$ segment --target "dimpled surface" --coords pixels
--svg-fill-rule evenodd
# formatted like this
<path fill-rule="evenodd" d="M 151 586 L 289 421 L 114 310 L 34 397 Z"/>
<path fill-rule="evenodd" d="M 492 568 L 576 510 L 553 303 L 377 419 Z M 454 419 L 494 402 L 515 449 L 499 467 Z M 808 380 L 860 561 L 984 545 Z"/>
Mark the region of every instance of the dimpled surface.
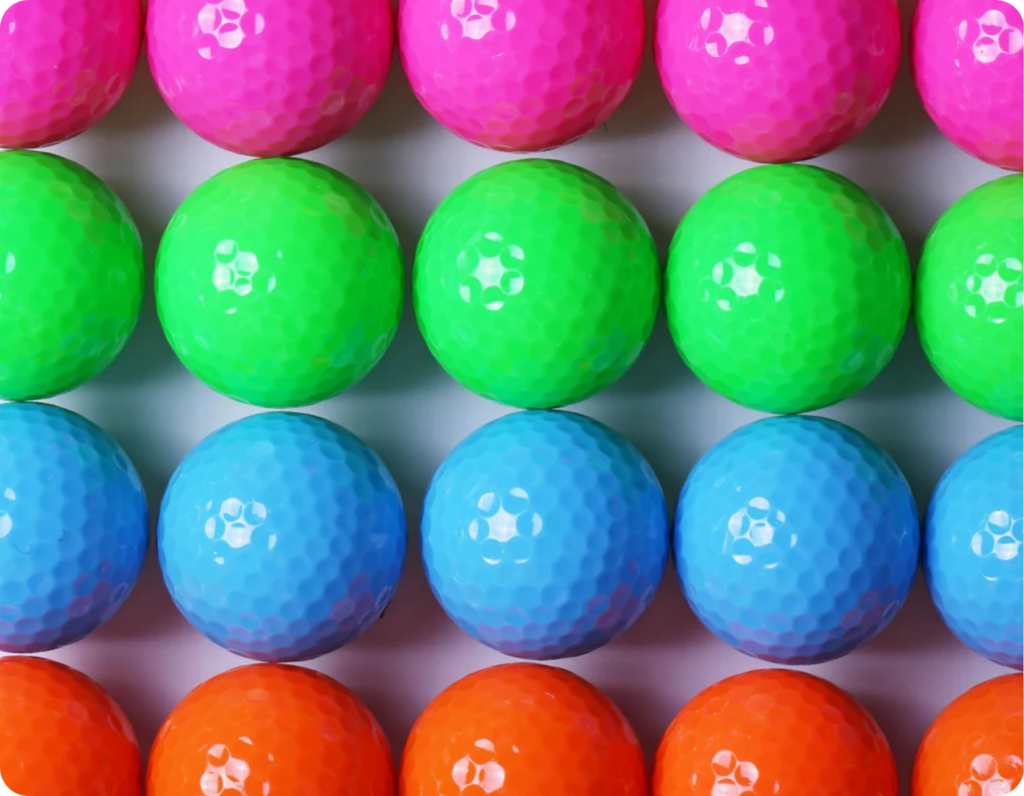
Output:
<path fill-rule="evenodd" d="M 817 417 L 780 417 L 755 422 L 731 434 L 703 455 L 684 485 L 677 508 L 674 545 L 678 573 L 692 608 L 711 631 L 744 653 L 766 660 L 789 664 L 810 664 L 841 657 L 871 639 L 888 625 L 905 600 L 916 573 L 920 539 L 917 510 L 907 482 L 891 458 L 870 440 L 843 424 Z"/>
<path fill-rule="evenodd" d="M 425 501 L 422 532 L 424 561 L 432 590 L 452 619 L 467 633 L 505 654 L 536 660 L 581 655 L 606 643 L 630 626 L 648 606 L 664 574 L 668 553 L 667 508 L 659 482 L 646 460 L 630 442 L 600 423 L 574 413 L 533 411 L 510 415 L 491 422 L 460 443 L 435 474 Z"/>
<path fill-rule="evenodd" d="M 939 220 L 927 238 L 917 271 L 916 284 L 915 318 L 922 345 L 935 370 L 952 389 L 969 402 L 990 413 L 1018 421 L 1024 418 L 1024 352 L 1021 341 L 1024 334 L 1024 194 L 1024 177 L 1013 175 L 981 185 L 956 202 Z"/>
<path fill-rule="evenodd" d="M 121 98 L 135 70 L 141 42 L 142 8 L 139 0 L 0 0 L 0 93 L 0 148 L 31 148 L 53 144 L 78 135 L 104 117 Z"/>
<path fill-rule="evenodd" d="M 492 667 L 473 673 L 450 686 L 429 704 L 412 729 L 403 754 L 399 776 L 399 796 L 457 796 L 479 793 L 513 796 L 646 796 L 646 773 L 642 752 L 632 728 L 617 707 L 592 685 L 574 674 L 552 667 L 519 663 Z"/>
<path fill-rule="evenodd" d="M 42 404 L 25 403 L 0 405 L 0 650 L 20 653 L 50 650 L 79 640 L 108 620 L 126 600 L 139 575 L 148 544 L 149 520 L 145 494 L 135 468 L 121 447 L 102 430 L 74 412 Z"/>
<path fill-rule="evenodd" d="M 951 630 L 970 648 L 998 663 L 1020 669 L 1024 664 L 1024 473 L 1024 434 L 1020 425 L 992 435 L 968 450 L 949 468 L 940 481 L 929 505 L 925 531 L 925 574 L 936 605 Z"/>
<path fill-rule="evenodd" d="M 0 779 L 7 787 L 3 793 L 48 796 L 142 796 L 140 752 L 134 731 L 126 715 L 108 694 L 88 677 L 62 664 L 38 658 L 17 656 L 0 659 Z"/>
<path fill-rule="evenodd" d="M 906 247 L 890 218 L 872 197 L 848 180 L 832 172 L 810 166 L 786 165 L 753 168 L 729 178 L 704 195 L 683 219 L 671 243 L 666 274 L 666 309 L 673 340 L 686 363 L 711 389 L 744 406 L 766 412 L 791 413 L 810 411 L 845 399 L 870 383 L 890 360 L 903 334 L 910 307 L 911 275 Z"/>
<path fill-rule="evenodd" d="M 454 134 L 479 145 L 506 151 L 540 151 L 570 143 L 606 122 L 628 93 L 639 71 L 644 44 L 645 25 L 643 0 L 400 0 L 398 23 L 400 56 L 414 93 L 430 114 Z"/>
<path fill-rule="evenodd" d="M 805 160 L 829 152 L 860 133 L 878 113 L 889 94 L 898 69 L 902 46 L 898 7 L 895 0 L 661 0 L 656 17 L 655 53 L 662 83 L 672 105 L 688 126 L 709 143 L 731 154 L 754 161 L 775 163 Z"/>
<path fill-rule="evenodd" d="M 0 153 L 0 399 L 25 400 L 48 397 L 73 389 L 103 371 L 123 348 L 137 324 L 145 283 L 143 256 L 139 233 L 123 202 L 91 172 L 64 158 L 42 153 L 15 151 Z"/>
<path fill-rule="evenodd" d="M 447 372 L 467 388 L 496 401 L 523 408 L 550 408 L 580 401 L 595 394 L 622 376 L 638 357 L 652 331 L 659 307 L 661 271 L 655 245 L 645 222 L 627 198 L 605 180 L 584 169 L 558 161 L 527 159 L 502 164 L 476 174 L 453 191 L 432 215 L 417 248 L 413 284 L 417 321 L 429 348 Z"/>
<path fill-rule="evenodd" d="M 653 775 L 653 796 L 772 796 L 776 794 L 798 794 L 808 796 L 898 796 L 897 769 L 886 738 L 870 714 L 847 693 L 824 680 L 804 673 L 780 670 L 756 670 L 722 680 L 699 693 L 680 712 L 665 733 L 656 756 Z"/>
<path fill-rule="evenodd" d="M 1024 769 L 1024 680 L 1018 673 L 990 679 L 974 687 L 952 702 L 936 719 L 927 732 L 918 751 L 912 775 L 911 796 L 1003 796 L 1011 793 L 1021 782 Z"/>
<path fill-rule="evenodd" d="M 161 241 L 156 268 L 157 309 L 167 338 L 182 362 L 207 385 L 237 400 L 268 407 L 301 406 L 329 398 L 362 379 L 382 357 L 395 334 L 403 306 L 404 272 L 400 247 L 392 225 L 378 203 L 354 181 L 327 167 L 301 160 L 271 159 L 244 163 L 215 175 L 189 196 L 174 215 Z"/>
<path fill-rule="evenodd" d="M 1024 162 L 1024 111 L 1021 100 L 1024 88 L 1024 26 L 1020 10 L 1009 3 L 996 0 L 921 0 L 916 9 L 911 36 L 911 62 L 916 84 L 925 108 L 943 133 L 955 144 L 976 157 L 1003 168 L 1020 171 Z"/>
<path fill-rule="evenodd" d="M 353 434 L 328 421 L 304 414 L 265 413 L 234 422 L 207 437 L 179 465 L 164 496 L 158 530 L 158 549 L 164 580 L 176 605 L 193 625 L 217 644 L 252 659 L 281 661 L 309 659 L 343 646 L 367 629 L 384 611 L 396 588 L 405 555 L 405 520 L 401 499 L 391 475 L 377 455 Z"/>
<path fill-rule="evenodd" d="M 240 154 L 263 157 L 297 154 L 318 148 L 342 136 L 361 119 L 378 98 L 390 66 L 394 41 L 393 18 L 389 0 L 149 0 L 146 34 L 149 61 L 158 89 L 175 115 L 194 132 L 216 145 Z"/>
<path fill-rule="evenodd" d="M 152 747 L 147 774 L 147 796 L 217 796 L 228 793 L 280 796 L 392 796 L 394 789 L 393 761 L 389 746 L 377 720 L 357 696 L 330 677 L 302 668 L 272 664 L 259 664 L 234 669 L 210 679 L 189 693 L 166 718 Z"/>

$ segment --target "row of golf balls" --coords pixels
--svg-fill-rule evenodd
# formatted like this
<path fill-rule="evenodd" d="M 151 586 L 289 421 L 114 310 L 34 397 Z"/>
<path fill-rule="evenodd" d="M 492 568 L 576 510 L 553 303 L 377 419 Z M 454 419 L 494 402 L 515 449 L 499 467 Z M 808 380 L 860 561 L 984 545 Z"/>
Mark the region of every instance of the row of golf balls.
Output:
<path fill-rule="evenodd" d="M 1024 403 L 1024 189 L 1020 174 L 994 180 L 968 193 L 941 217 L 926 242 L 914 287 L 906 247 L 886 211 L 859 186 L 831 171 L 804 165 L 761 165 L 728 178 L 701 197 L 682 220 L 670 247 L 665 277 L 647 224 L 627 197 L 597 174 L 561 161 L 533 159 L 500 164 L 470 177 L 443 200 L 426 225 L 414 257 L 412 298 L 419 327 L 432 354 L 452 377 L 480 395 L 519 408 L 553 408 L 585 400 L 622 377 L 644 349 L 663 303 L 676 346 L 688 366 L 711 388 L 743 406 L 777 414 L 810 411 L 843 400 L 869 384 L 889 361 L 902 337 L 916 289 L 916 321 L 925 351 L 940 376 L 970 403 L 1008 419 L 1021 420 Z M 332 397 L 362 379 L 381 359 L 396 333 L 405 299 L 402 253 L 396 233 L 381 206 L 357 183 L 328 167 L 302 160 L 275 158 L 245 162 L 209 178 L 184 201 L 167 226 L 156 258 L 156 305 L 167 340 L 182 362 L 203 382 L 233 399 L 268 408 L 303 406 Z M 145 288 L 144 257 L 136 228 L 125 205 L 92 172 L 48 153 L 0 152 L 0 270 L 4 311 L 0 323 L 0 398 L 38 400 L 72 389 L 102 371 L 122 349 L 135 327 Z"/>
<path fill-rule="evenodd" d="M 869 439 L 841 423 L 812 416 L 773 417 L 740 428 L 711 448 L 693 468 L 680 494 L 671 539 L 666 501 L 655 473 L 636 447 L 608 427 L 577 413 L 527 410 L 490 422 L 461 442 L 439 466 L 425 498 L 421 527 L 423 564 L 433 593 L 452 620 L 468 634 L 504 654 L 529 659 L 555 659 L 584 654 L 608 643 L 632 625 L 654 599 L 673 547 L 675 568 L 691 606 L 704 625 L 738 650 L 766 661 L 798 665 L 826 661 L 849 653 L 881 633 L 901 608 L 917 571 L 921 544 L 918 514 L 908 484 L 892 459 Z M 207 437 L 180 463 L 163 496 L 157 534 L 159 560 L 169 593 L 184 616 L 212 641 L 238 654 L 262 661 L 298 661 L 322 655 L 353 641 L 377 620 L 394 597 L 406 555 L 406 521 L 400 493 L 382 460 L 356 436 L 330 421 L 304 414 L 271 411 L 234 422 Z M 20 653 L 50 650 L 83 637 L 108 620 L 128 596 L 139 573 L 150 536 L 146 500 L 135 469 L 117 443 L 83 417 L 48 404 L 22 403 L 0 406 L 0 649 Z M 964 453 L 943 476 L 931 500 L 924 531 L 924 568 L 936 604 L 952 631 L 975 651 L 1005 666 L 1021 668 L 1024 619 L 1024 443 L 1020 425 L 995 434 Z"/>
<path fill-rule="evenodd" d="M 398 767 L 379 721 L 356 694 L 325 674 L 284 664 L 255 664 L 224 672 L 195 687 L 168 715 L 151 747 L 144 789 L 147 796 L 218 796 L 225 793 L 301 794 L 357 794 L 367 796 L 459 796 L 467 791 L 504 796 L 736 796 L 763 792 L 847 796 L 899 796 L 896 765 L 887 737 L 872 715 L 848 693 L 819 677 L 787 670 L 753 670 L 721 680 L 696 694 L 679 712 L 661 738 L 650 777 L 634 729 L 615 703 L 585 679 L 557 667 L 518 663 L 482 669 L 451 684 L 428 704 L 410 731 Z M 0 763 L 9 792 L 85 796 L 143 796 L 142 761 L 131 723 L 119 705 L 95 682 L 66 666 L 37 658 L 11 657 L 0 661 Z M 909 796 L 994 796 L 1011 793 L 1022 780 L 1022 675 L 1013 673 L 982 682 L 951 702 L 936 718 L 919 744 Z"/>
<path fill-rule="evenodd" d="M 724 10 L 706 0 L 660 0 L 654 49 L 662 83 L 674 108 L 692 130 L 721 150 L 759 162 L 794 162 L 824 154 L 856 136 L 874 119 L 891 91 L 901 57 L 901 24 L 896 0 L 788 0 L 784 3 L 743 0 Z M 157 87 L 172 111 L 199 136 L 234 152 L 263 157 L 297 154 L 318 148 L 346 133 L 375 103 L 391 65 L 396 23 L 389 0 L 151 0 L 145 26 L 149 61 Z M 403 0 L 398 4 L 397 36 L 403 69 L 422 107 L 453 133 L 478 145 L 506 151 L 541 151 L 570 143 L 605 123 L 624 100 L 638 75 L 646 42 L 643 0 Z M 50 0 L 46 3 L 17 0 L 3 4 L 0 62 L 21 64 L 0 77 L 0 147 L 27 148 L 54 143 L 78 134 L 104 116 L 122 96 L 138 59 L 143 29 L 140 0 Z M 1017 8 L 987 0 L 922 0 L 911 32 L 914 76 L 924 106 L 946 136 L 969 153 L 1007 169 L 1022 169 L 1024 25 Z"/>

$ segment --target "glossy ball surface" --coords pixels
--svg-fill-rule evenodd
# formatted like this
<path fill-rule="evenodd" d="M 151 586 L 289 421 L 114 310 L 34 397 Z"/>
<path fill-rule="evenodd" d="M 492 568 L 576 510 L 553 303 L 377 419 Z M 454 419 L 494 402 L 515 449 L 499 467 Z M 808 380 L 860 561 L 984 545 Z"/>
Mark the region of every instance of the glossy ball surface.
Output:
<path fill-rule="evenodd" d="M 584 169 L 558 161 L 529 159 L 504 163 L 476 174 L 449 194 L 429 220 L 416 252 L 412 291 L 418 323 L 429 349 L 447 372 L 467 388 L 487 398 L 521 408 L 552 408 L 584 400 L 619 379 L 637 359 L 652 331 L 659 307 L 661 271 L 656 248 L 645 221 L 628 199 L 607 181 Z"/>
<path fill-rule="evenodd" d="M 911 63 L 917 88 L 926 110 L 945 136 L 971 155 L 1002 168 L 1020 171 L 1024 165 L 1024 110 L 1020 99 L 1024 91 L 1024 26 L 1020 10 L 1009 3 L 986 0 L 921 0 L 916 9 L 911 36 Z"/>
<path fill-rule="evenodd" d="M 360 381 L 380 360 L 394 336 L 403 308 L 404 270 L 398 237 L 382 208 L 361 186 L 333 169 L 303 160 L 272 159 L 247 162 L 219 173 L 196 189 L 177 210 L 161 240 L 156 267 L 157 309 L 168 341 L 185 366 L 210 387 L 239 401 L 266 407 L 297 407 L 327 399 Z"/>
<path fill-rule="evenodd" d="M 916 506 L 906 480 L 891 458 L 869 439 L 843 424 L 820 417 L 773 417 L 743 427 L 716 444 L 698 462 L 684 484 L 677 507 L 674 542 L 677 571 L 692 609 L 710 630 L 740 651 L 767 661 L 795 665 L 819 663 L 845 655 L 873 638 L 888 625 L 905 601 L 917 571 L 920 536 Z"/>
<path fill-rule="evenodd" d="M 359 698 L 338 682 L 322 674 L 303 668 L 273 664 L 259 664 L 234 669 L 209 679 L 189 693 L 166 718 L 152 747 L 147 774 L 147 796 L 188 796 L 242 793 L 278 796 L 356 796 L 393 796 L 395 779 L 391 752 L 379 723 Z"/>
<path fill-rule="evenodd" d="M 940 218 L 926 240 L 916 275 L 915 318 L 922 345 L 935 371 L 961 397 L 985 411 L 1016 421 L 1024 420 L 1024 352 L 1021 344 L 1024 328 L 1024 178 L 1015 174 L 984 184 L 961 198 Z"/>
<path fill-rule="evenodd" d="M 137 228 L 122 200 L 95 175 L 69 160 L 42 152 L 0 151 L 0 400 L 30 400 L 49 397 L 74 389 L 103 371 L 121 351 L 136 327 L 145 286 L 145 274 L 141 241 Z"/>
<path fill-rule="evenodd" d="M 0 659 L 0 779 L 6 786 L 5 793 L 54 796 L 143 796 L 140 752 L 134 731 L 124 712 L 104 690 L 88 677 L 60 663 L 38 658 L 16 656 Z"/>
<path fill-rule="evenodd" d="M 910 308 L 911 274 L 907 251 L 900 234 L 883 208 L 857 185 L 835 173 L 811 166 L 785 165 L 753 168 L 728 178 L 703 196 L 684 217 L 671 243 L 666 274 L 666 309 L 671 334 L 684 361 L 705 384 L 735 402 L 766 413 L 800 413 L 824 407 L 848 398 L 871 382 L 890 360 L 903 335 Z"/>
<path fill-rule="evenodd" d="M 136 68 L 141 43 L 142 7 L 140 0 L 48 0 L 44 2 L 0 1 L 0 119 L 0 148 L 29 149 L 58 143 L 80 134 L 103 118 L 122 97 Z"/>
<path fill-rule="evenodd" d="M 1024 489 L 1024 433 L 1019 425 L 988 437 L 961 455 L 942 477 L 931 500 L 926 519 L 924 570 L 934 602 L 952 632 L 972 649 L 995 662 L 1020 669 L 1024 666 Z"/>
<path fill-rule="evenodd" d="M 88 420 L 70 411 L 43 404 L 13 403 L 0 406 L 0 641 L 0 651 L 19 653 L 45 652 L 79 640 L 109 620 L 129 596 L 139 576 L 149 542 L 149 517 L 145 494 L 137 470 L 117 442 Z"/>
<path fill-rule="evenodd" d="M 393 17 L 390 0 L 151 0 L 148 9 L 146 35 L 149 61 L 157 87 L 173 113 L 195 133 L 215 145 L 243 155 L 269 157 L 298 154 L 322 147 L 349 131 L 375 103 L 390 68 L 394 43 Z"/>
<path fill-rule="evenodd" d="M 992 679 L 975 686 L 955 700 L 940 713 L 926 733 L 917 753 L 911 781 L 911 796 L 1000 796 L 1011 793 L 1024 779 L 1024 680 L 1020 674 L 1010 674 Z"/>
<path fill-rule="evenodd" d="M 412 729 L 401 760 L 398 796 L 458 796 L 476 791 L 511 796 L 646 796 L 646 770 L 642 752 L 632 727 L 613 702 L 582 678 L 563 670 L 537 664 L 518 663 L 493 667 L 472 673 L 447 688 L 428 705 Z"/>
<path fill-rule="evenodd" d="M 447 613 L 467 634 L 506 654 L 528 659 L 550 659 L 580 655 L 604 645 L 633 624 L 653 599 L 667 564 L 669 541 L 666 503 L 658 479 L 644 457 L 630 442 L 600 423 L 574 413 L 534 411 L 509 415 L 487 424 L 459 444 L 438 469 L 430 485 L 424 506 L 422 532 L 424 564 L 432 590 Z"/>
<path fill-rule="evenodd" d="M 856 136 L 875 118 L 889 94 L 897 73 L 902 49 L 899 11 L 895 0 L 788 0 L 781 2 L 746 0 L 719 5 L 703 0 L 661 0 L 656 14 L 655 55 L 663 87 L 677 113 L 692 130 L 717 148 L 754 162 L 779 163 L 806 160 L 830 151 Z"/>
<path fill-rule="evenodd" d="M 820 678 L 803 673 L 781 670 L 756 670 L 724 679 L 700 692 L 679 713 L 666 732 L 657 751 L 653 774 L 653 796 L 690 796 L 793 793 L 820 796 L 898 796 L 897 769 L 885 735 L 870 714 L 846 692 Z"/>
<path fill-rule="evenodd" d="M 158 552 L 164 580 L 177 607 L 196 628 L 216 643 L 242 656 L 263 661 L 305 660 L 324 654 L 352 641 L 379 618 L 394 594 L 403 564 L 406 542 L 405 519 L 398 489 L 381 459 L 357 437 L 330 421 L 303 414 L 265 413 L 239 420 L 206 437 L 179 465 L 164 494 L 158 531 Z"/>
<path fill-rule="evenodd" d="M 605 123 L 626 97 L 639 71 L 644 47 L 645 25 L 643 0 L 454 0 L 450 2 L 400 0 L 398 18 L 399 52 L 412 89 L 424 108 L 447 129 L 472 143 L 502 151 L 537 152 L 568 144 Z"/>

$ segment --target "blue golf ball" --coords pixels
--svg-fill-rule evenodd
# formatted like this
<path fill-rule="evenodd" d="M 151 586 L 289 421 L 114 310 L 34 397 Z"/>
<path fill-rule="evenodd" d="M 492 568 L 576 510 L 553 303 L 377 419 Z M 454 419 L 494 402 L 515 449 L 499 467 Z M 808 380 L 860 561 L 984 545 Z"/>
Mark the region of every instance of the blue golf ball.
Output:
<path fill-rule="evenodd" d="M 600 423 L 570 412 L 528 411 L 505 416 L 477 430 L 454 449 L 435 474 L 426 497 L 422 525 L 423 558 L 431 588 L 446 612 L 463 630 L 486 645 L 511 656 L 529 659 L 550 659 L 577 656 L 604 645 L 633 624 L 652 600 L 666 567 L 669 543 L 667 508 L 659 482 L 646 460 L 630 442 Z"/>
<path fill-rule="evenodd" d="M 211 434 L 186 456 L 172 477 L 163 500 L 158 528 L 158 552 L 164 580 L 177 607 L 196 628 L 217 644 L 250 659 L 279 662 L 307 660 L 334 650 L 355 639 L 380 617 L 396 590 L 406 549 L 405 519 L 401 498 L 392 476 L 376 453 L 354 435 L 334 423 L 306 414 L 274 412 L 247 417 Z"/>
<path fill-rule="evenodd" d="M 887 626 L 906 599 L 917 568 L 920 540 L 917 509 L 905 478 L 887 454 L 860 433 L 840 423 L 816 417 L 792 416 L 768 418 L 741 428 L 720 441 L 699 460 L 682 489 L 676 515 L 674 545 L 678 574 L 692 609 L 710 630 L 743 653 L 768 661 L 787 664 L 812 664 L 841 657 L 871 639 Z"/>
<path fill-rule="evenodd" d="M 16 653 L 38 653 L 67 645 L 87 635 L 109 620 L 129 596 L 138 578 L 148 545 L 149 519 L 145 494 L 137 471 L 121 447 L 99 427 L 75 413 L 48 404 L 14 403 L 0 406 L 0 651 Z"/>
<path fill-rule="evenodd" d="M 925 527 L 925 575 L 936 607 L 953 633 L 970 648 L 997 663 L 1020 670 L 1024 664 L 1024 489 L 1024 431 L 1019 425 L 990 436 L 963 453 L 941 477 L 928 508 Z"/>

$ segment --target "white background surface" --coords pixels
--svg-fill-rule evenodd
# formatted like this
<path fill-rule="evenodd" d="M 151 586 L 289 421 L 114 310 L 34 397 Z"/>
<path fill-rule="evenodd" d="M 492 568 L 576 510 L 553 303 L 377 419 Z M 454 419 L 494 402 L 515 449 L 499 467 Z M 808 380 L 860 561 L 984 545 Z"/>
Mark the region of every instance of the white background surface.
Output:
<path fill-rule="evenodd" d="M 384 618 L 357 642 L 312 664 L 357 691 L 381 719 L 397 757 L 413 720 L 437 691 L 472 670 L 507 660 L 460 633 L 435 603 L 422 575 L 416 534 L 424 491 L 436 467 L 457 442 L 484 422 L 510 411 L 467 392 L 446 376 L 427 352 L 408 307 L 396 340 L 378 368 L 355 389 L 309 410 L 351 428 L 381 454 L 401 486 L 410 522 L 410 552 L 398 596 Z M 56 401 L 99 423 L 121 442 L 144 475 L 154 516 L 168 478 L 187 451 L 217 427 L 255 411 L 208 390 L 179 364 L 162 337 L 150 295 L 138 330 L 120 359 L 95 381 Z M 891 740 L 906 788 L 914 752 L 928 724 L 949 700 L 981 680 L 1008 672 L 965 649 L 945 629 L 919 580 L 906 607 L 879 639 L 844 659 L 808 669 L 849 690 L 873 712 Z M 380 101 L 349 136 L 307 157 L 338 168 L 362 183 L 385 207 L 400 234 L 408 264 L 427 216 L 462 179 L 506 157 L 464 143 L 442 129 L 418 106 L 396 61 Z M 551 155 L 587 167 L 609 179 L 631 197 L 649 222 L 663 254 L 682 213 L 719 180 L 750 165 L 715 150 L 682 126 L 661 91 L 649 50 L 635 89 L 607 127 Z M 199 636 L 172 607 L 152 555 L 137 589 L 121 612 L 96 634 L 53 655 L 98 679 L 125 707 L 146 750 L 163 718 L 185 693 L 211 675 L 245 662 Z M 593 681 L 619 703 L 635 726 L 650 757 L 670 719 L 696 691 L 728 675 L 761 665 L 714 638 L 692 615 L 670 570 L 655 603 L 636 625 L 610 646 L 563 664 Z M 162 104 L 143 61 L 127 96 L 108 118 L 78 139 L 54 149 L 93 170 L 123 197 L 142 230 L 150 270 L 162 230 L 179 203 L 207 177 L 243 159 L 206 144 L 179 123 Z M 957 197 L 1002 173 L 965 155 L 942 138 L 921 109 L 904 60 L 897 86 L 877 121 L 858 139 L 815 163 L 841 172 L 874 194 L 894 217 L 915 259 L 930 226 Z M 759 417 L 712 393 L 686 370 L 662 322 L 635 368 L 619 383 L 577 408 L 627 435 L 651 459 L 673 507 L 684 478 L 698 457 L 725 434 Z M 911 330 L 889 368 L 866 391 L 822 413 L 852 425 L 885 446 L 904 470 L 923 509 L 941 472 L 968 446 L 1008 424 L 964 404 L 933 375 Z M 648 39 L 654 3 L 648 0 Z M 902 0 L 907 21 L 912 0 Z"/>

